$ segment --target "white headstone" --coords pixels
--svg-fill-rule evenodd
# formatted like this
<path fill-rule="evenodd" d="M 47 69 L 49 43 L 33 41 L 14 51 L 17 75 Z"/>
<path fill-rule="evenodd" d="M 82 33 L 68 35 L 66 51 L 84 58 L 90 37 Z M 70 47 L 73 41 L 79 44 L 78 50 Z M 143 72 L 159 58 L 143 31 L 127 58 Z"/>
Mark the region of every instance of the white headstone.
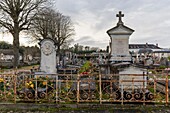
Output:
<path fill-rule="evenodd" d="M 44 39 L 40 42 L 41 48 L 41 57 L 40 70 L 46 73 L 55 74 L 57 72 L 56 67 L 56 49 L 54 41 L 50 39 Z"/>

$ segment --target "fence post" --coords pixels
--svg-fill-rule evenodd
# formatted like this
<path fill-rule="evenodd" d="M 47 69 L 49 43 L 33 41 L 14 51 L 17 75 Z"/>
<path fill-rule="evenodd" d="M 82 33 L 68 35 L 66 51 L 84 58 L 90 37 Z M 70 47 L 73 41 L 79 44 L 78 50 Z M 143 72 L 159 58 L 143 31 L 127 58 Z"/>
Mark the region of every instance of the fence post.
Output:
<path fill-rule="evenodd" d="M 15 67 L 14 72 L 12 76 L 13 80 L 14 84 L 13 82 L 14 88 L 13 86 L 14 90 L 13 88 L 14 92 L 14 102 L 16 105 L 16 94 L 17 96 L 16 91 L 16 84 L 17 80 L 16 82 L 17 72 L 17 67 L 16 69 Z"/>
<path fill-rule="evenodd" d="M 99 99 L 101 105 L 102 103 L 102 90 L 101 86 L 102 88 L 101 78 L 101 74 L 99 74 L 99 89 L 100 93 L 99 91 L 100 95 L 99 93 L 100 97 L 100 101 Z"/>
<path fill-rule="evenodd" d="M 121 104 L 122 106 L 124 101 L 123 88 L 124 88 L 121 80 L 121 96 L 122 100 Z"/>
<path fill-rule="evenodd" d="M 134 84 L 134 76 L 132 79 L 132 95 L 134 92 L 135 87 Z M 133 97 L 134 97 L 134 96 L 133 95 Z"/>
<path fill-rule="evenodd" d="M 145 99 L 146 93 L 146 88 L 144 84 L 143 85 L 143 105 L 145 105 L 146 101 L 146 97 Z"/>
<path fill-rule="evenodd" d="M 77 82 L 77 104 L 78 104 L 80 100 L 79 101 L 80 97 L 80 93 L 79 89 L 80 85 L 80 75 L 78 73 Z"/>
<path fill-rule="evenodd" d="M 4 93 L 3 91 L 4 94 L 4 98 L 5 102 L 7 98 L 6 95 L 6 75 L 3 75 L 4 84 L 3 89 L 4 87 Z"/>
<path fill-rule="evenodd" d="M 142 77 L 143 76 L 142 80 L 143 86 L 143 90 L 142 88 L 143 94 L 142 93 L 143 97 L 143 105 L 145 105 L 145 100 L 146 102 L 145 95 L 146 92 L 145 81 L 146 83 L 145 78 L 146 80 L 145 76 L 145 72 L 143 71 Z"/>
<path fill-rule="evenodd" d="M 17 97 L 16 89 L 16 85 L 17 79 L 16 78 L 17 76 L 15 72 L 14 77 L 14 102 L 16 105 L 16 95 Z"/>
<path fill-rule="evenodd" d="M 58 97 L 58 86 L 59 88 L 58 83 L 58 75 L 56 75 L 56 81 L 55 79 L 56 85 L 56 103 L 59 102 Z"/>
<path fill-rule="evenodd" d="M 166 94 L 166 106 L 168 106 L 169 99 L 169 95 L 168 82 L 168 73 L 166 76 L 166 92 L 165 90 Z"/>
<path fill-rule="evenodd" d="M 35 85 L 35 100 L 37 104 L 37 97 L 38 99 L 37 90 L 37 77 L 39 76 L 36 76 Z"/>

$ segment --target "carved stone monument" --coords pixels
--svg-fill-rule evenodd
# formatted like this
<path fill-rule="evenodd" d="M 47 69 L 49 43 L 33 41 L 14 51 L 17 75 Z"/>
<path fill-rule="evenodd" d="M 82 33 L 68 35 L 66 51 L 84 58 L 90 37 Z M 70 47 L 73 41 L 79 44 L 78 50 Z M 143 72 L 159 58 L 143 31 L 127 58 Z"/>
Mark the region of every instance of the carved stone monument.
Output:
<path fill-rule="evenodd" d="M 118 12 L 120 13 L 115 16 L 119 18 L 117 25 L 117 26 L 114 27 L 108 30 L 107 33 L 110 36 L 111 40 L 111 46 L 110 44 L 111 52 L 111 56 L 110 61 L 113 62 L 126 62 L 131 61 L 131 58 L 129 52 L 129 37 L 134 31 L 134 30 L 124 25 L 124 23 L 122 21 L 122 17 L 124 17 L 124 14 L 121 13 L 121 11 Z"/>
<path fill-rule="evenodd" d="M 41 52 L 41 58 L 40 67 L 40 71 L 51 74 L 55 74 L 57 72 L 56 67 L 56 49 L 54 41 L 50 39 L 44 39 L 40 42 Z"/>

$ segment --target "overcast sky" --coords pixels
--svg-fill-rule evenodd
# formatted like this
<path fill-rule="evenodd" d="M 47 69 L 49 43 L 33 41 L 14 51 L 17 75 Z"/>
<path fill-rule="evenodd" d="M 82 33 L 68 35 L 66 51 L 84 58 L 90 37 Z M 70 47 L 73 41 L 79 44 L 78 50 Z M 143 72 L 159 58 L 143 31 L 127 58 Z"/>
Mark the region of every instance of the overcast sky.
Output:
<path fill-rule="evenodd" d="M 131 28 L 136 31 L 130 36 L 130 44 L 146 43 L 150 43 L 154 44 L 158 43 L 160 47 L 166 48 L 170 48 L 170 0 L 54 0 L 55 2 L 54 6 L 56 11 L 58 10 L 65 15 L 70 16 L 74 24 L 76 34 L 74 38 L 72 45 L 78 43 L 85 46 L 98 47 L 105 49 L 109 42 L 110 38 L 107 34 L 106 31 L 111 28 L 116 26 L 118 19 L 115 15 L 120 11 L 122 11 L 124 15 L 123 21 L 126 26 Z M 12 38 L 9 39 L 4 37 L 9 37 L 8 35 L 4 36 L 0 35 L 0 40 L 8 41 L 12 43 Z M 22 45 L 29 44 L 24 37 L 20 39 Z"/>
<path fill-rule="evenodd" d="M 105 49 L 106 47 L 109 43 L 110 38 L 107 34 L 106 31 L 111 28 L 115 26 L 118 20 L 118 18 L 116 18 L 116 14 L 120 11 L 124 12 L 125 17 L 124 15 L 123 21 L 126 26 L 131 28 L 135 30 L 135 32 L 131 35 L 130 39 L 130 43 L 136 44 L 137 43 L 150 43 L 154 44 L 158 43 L 160 47 L 166 48 L 170 48 L 170 8 L 169 3 L 170 5 L 170 0 L 55 0 L 55 8 L 65 15 L 66 15 L 70 16 L 74 24 L 76 33 L 74 40 L 74 43 L 78 43 L 82 45 L 87 46 L 99 47 Z"/>

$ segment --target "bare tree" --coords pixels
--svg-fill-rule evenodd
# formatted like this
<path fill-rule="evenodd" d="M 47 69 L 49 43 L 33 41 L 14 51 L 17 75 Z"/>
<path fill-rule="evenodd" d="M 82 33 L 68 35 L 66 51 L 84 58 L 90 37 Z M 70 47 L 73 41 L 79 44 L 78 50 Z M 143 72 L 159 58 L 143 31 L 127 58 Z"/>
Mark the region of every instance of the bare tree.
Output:
<path fill-rule="evenodd" d="M 47 9 L 49 8 L 45 8 L 40 10 L 39 10 L 37 14 L 34 18 L 30 31 L 33 37 L 33 40 L 37 41 L 38 40 L 44 39 L 49 37 L 49 31 L 51 27 L 50 28 L 51 24 L 51 21 L 53 21 L 52 16 L 53 10 Z"/>
<path fill-rule="evenodd" d="M 40 11 L 38 15 L 35 17 L 33 27 L 32 25 L 33 29 L 32 30 L 34 35 L 33 36 L 37 38 L 35 39 L 39 39 L 52 38 L 55 42 L 57 46 L 57 53 L 60 54 L 60 52 L 61 46 L 67 43 L 71 40 L 71 38 L 74 34 L 74 28 L 71 20 L 70 17 L 66 16 L 65 16 L 58 11 L 59 12 L 57 12 L 50 8 L 45 8 L 45 9 Z"/>
<path fill-rule="evenodd" d="M 68 43 L 68 39 L 70 41 L 69 39 L 74 35 L 74 29 L 72 24 L 71 21 L 70 17 L 62 15 L 61 15 L 59 19 L 58 17 L 58 21 L 55 37 L 56 42 L 57 40 L 57 45 L 58 49 L 57 47 L 58 53 L 60 53 L 61 46 L 65 43 L 66 43 L 66 40 Z M 54 36 L 54 34 L 51 35 Z"/>
<path fill-rule="evenodd" d="M 7 29 L 12 35 L 13 37 L 13 41 L 14 59 L 14 67 L 17 67 L 19 64 L 19 48 L 20 44 L 19 39 L 20 32 L 24 30 L 28 30 L 32 20 L 35 15 L 35 12 L 37 8 L 41 6 L 41 5 L 47 1 L 48 0 L 0 0 L 0 27 L 3 28 Z"/>

